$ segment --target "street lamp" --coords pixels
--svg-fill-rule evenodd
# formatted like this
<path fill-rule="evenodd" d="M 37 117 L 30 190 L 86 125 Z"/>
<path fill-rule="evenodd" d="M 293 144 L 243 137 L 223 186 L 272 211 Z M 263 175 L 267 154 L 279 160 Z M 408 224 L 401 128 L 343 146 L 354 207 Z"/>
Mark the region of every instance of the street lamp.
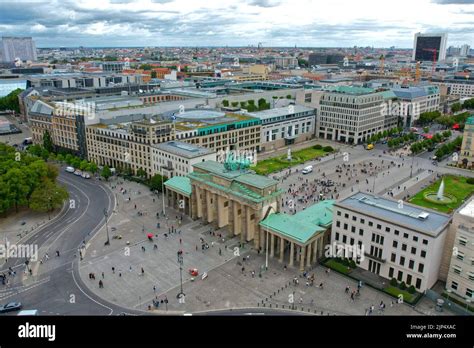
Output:
<path fill-rule="evenodd" d="M 163 213 L 164 217 L 166 215 L 165 212 L 165 199 L 164 194 L 165 196 L 164 186 L 164 182 L 163 167 L 161 167 L 162 184 L 162 199 Z"/>
<path fill-rule="evenodd" d="M 108 226 L 108 213 L 106 208 L 105 207 L 103 212 L 105 217 L 106 232 L 107 234 L 107 240 L 104 244 L 104 245 L 108 245 L 110 244 L 110 240 Z"/>
<path fill-rule="evenodd" d="M 180 293 L 177 294 L 177 298 L 179 299 L 185 296 L 184 292 L 183 291 L 183 287 L 182 272 L 183 268 L 182 268 L 184 261 L 183 259 L 183 255 L 182 251 L 178 251 L 177 254 L 177 260 L 179 265 L 180 273 Z"/>

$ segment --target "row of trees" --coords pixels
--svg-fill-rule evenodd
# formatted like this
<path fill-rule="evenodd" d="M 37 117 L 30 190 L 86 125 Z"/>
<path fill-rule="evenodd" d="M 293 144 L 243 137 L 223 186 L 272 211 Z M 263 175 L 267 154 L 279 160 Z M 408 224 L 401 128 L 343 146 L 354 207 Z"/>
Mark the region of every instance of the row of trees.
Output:
<path fill-rule="evenodd" d="M 243 101 L 239 103 L 240 102 L 233 102 L 231 103 L 227 100 L 223 100 L 222 103 L 224 107 L 228 107 L 231 106 L 235 108 L 240 106 L 240 107 L 249 111 L 249 112 L 253 112 L 267 110 L 271 108 L 271 104 L 266 102 L 266 99 L 262 98 L 257 101 L 257 105 L 256 105 L 254 100 Z"/>
<path fill-rule="evenodd" d="M 422 126 L 426 126 L 431 124 L 436 123 L 445 127 L 450 128 L 456 124 L 459 124 L 461 130 L 463 129 L 467 119 L 470 115 L 470 112 L 466 112 L 456 115 L 443 115 L 438 111 L 431 112 L 422 113 L 416 123 L 417 125 Z M 453 108 L 454 113 L 463 109 L 474 109 L 474 98 L 465 102 L 463 107 L 459 107 Z"/>
<path fill-rule="evenodd" d="M 9 110 L 13 110 L 18 113 L 20 112 L 19 105 L 18 95 L 24 90 L 20 89 L 16 89 L 8 94 L 7 96 L 1 97 L 0 98 L 0 111 Z"/>
<path fill-rule="evenodd" d="M 400 134 L 403 130 L 403 128 L 399 127 L 401 128 L 395 128 L 381 132 L 378 133 L 371 136 L 367 139 L 367 143 L 375 143 L 379 141 L 388 137 L 391 137 L 397 134 Z"/>
<path fill-rule="evenodd" d="M 410 149 L 413 154 L 417 154 L 427 149 L 433 148 L 435 145 L 440 143 L 451 137 L 452 133 L 452 132 L 448 130 L 441 133 L 437 133 L 430 139 L 425 139 L 417 142 L 413 144 L 410 148 Z"/>
<path fill-rule="evenodd" d="M 461 147 L 462 143 L 462 137 L 458 137 L 453 141 L 443 145 L 435 152 L 435 157 L 436 155 L 439 162 L 443 157 L 444 157 L 454 152 L 459 148 Z"/>
<path fill-rule="evenodd" d="M 48 212 L 60 207 L 69 196 L 67 190 L 55 182 L 60 170 L 55 166 L 46 162 L 41 158 L 28 153 L 23 153 L 17 152 L 15 148 L 2 143 L 0 143 L 0 214 L 4 214 L 14 208 L 16 212 L 20 207 L 25 206 L 40 212 Z"/>
<path fill-rule="evenodd" d="M 417 138 L 416 134 L 412 133 L 408 133 L 401 136 L 390 139 L 387 142 L 388 147 L 391 148 L 397 148 L 403 146 L 408 143 L 415 141 Z"/>

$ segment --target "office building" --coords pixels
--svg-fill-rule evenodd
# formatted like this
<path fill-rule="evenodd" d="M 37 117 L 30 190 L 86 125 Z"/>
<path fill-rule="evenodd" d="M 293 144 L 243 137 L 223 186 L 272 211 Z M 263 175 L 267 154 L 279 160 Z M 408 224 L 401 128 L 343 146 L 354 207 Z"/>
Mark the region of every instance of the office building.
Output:
<path fill-rule="evenodd" d="M 86 127 L 86 136 L 88 159 L 102 166 L 107 165 L 121 171 L 136 174 L 139 169 L 144 170 L 148 177 L 153 175 L 152 158 L 152 145 L 170 141 L 175 139 L 174 128 L 172 122 L 159 119 L 154 117 L 142 115 L 130 115 L 107 120 L 101 119 L 99 123 L 90 125 Z"/>
<path fill-rule="evenodd" d="M 125 86 L 130 85 L 143 84 L 142 75 L 138 74 L 131 74 L 129 75 L 125 74 L 103 73 L 60 73 L 56 74 L 40 74 L 27 76 L 27 87 L 44 87 L 67 88 L 90 88 L 113 87 L 119 85 Z"/>
<path fill-rule="evenodd" d="M 464 57 L 468 57 L 466 56 L 470 55 L 470 46 L 466 44 L 465 44 L 461 46 L 460 51 L 460 56 Z"/>
<path fill-rule="evenodd" d="M 310 108 L 298 105 L 290 105 L 289 107 L 277 108 L 259 112 L 249 113 L 250 116 L 260 119 L 262 123 L 260 140 L 261 144 L 260 150 L 261 152 L 277 149 L 286 146 L 307 141 L 314 137 L 316 118 L 315 109 Z"/>
<path fill-rule="evenodd" d="M 309 66 L 313 66 L 331 64 L 338 64 L 343 62 L 345 56 L 341 54 L 337 54 L 317 53 L 311 53 L 308 60 Z"/>
<path fill-rule="evenodd" d="M 461 207 L 453 216 L 453 221 L 451 226 L 455 234 L 453 247 L 451 250 L 451 259 L 446 286 L 449 295 L 468 304 L 472 304 L 474 300 L 474 198 L 471 198 L 468 202 Z"/>
<path fill-rule="evenodd" d="M 2 37 L 1 49 L 2 55 L 0 60 L 4 62 L 14 62 L 17 58 L 23 61 L 37 61 L 37 55 L 35 43 L 31 37 Z"/>
<path fill-rule="evenodd" d="M 433 61 L 435 56 L 437 62 L 446 60 L 447 42 L 447 34 L 428 34 L 416 33 L 414 39 L 414 46 L 412 56 L 412 61 Z"/>
<path fill-rule="evenodd" d="M 176 128 L 176 139 L 181 141 L 210 149 L 217 152 L 238 151 L 246 151 L 251 152 L 260 151 L 261 120 L 252 116 L 233 113 L 228 113 L 211 110 L 191 110 L 184 112 L 173 112 L 169 117 L 174 120 L 174 124 Z"/>
<path fill-rule="evenodd" d="M 407 203 L 400 205 L 397 201 L 364 193 L 356 193 L 351 196 L 335 204 L 331 237 L 331 242 L 340 245 L 357 245 L 364 248 L 364 253 L 357 258 L 357 266 L 389 280 L 394 278 L 399 282 L 404 282 L 408 287 L 412 285 L 420 292 L 431 288 L 438 281 L 449 225 L 451 220 L 450 216 L 418 207 Z"/>
<path fill-rule="evenodd" d="M 275 57 L 274 59 L 276 67 L 285 69 L 288 68 L 294 68 L 298 67 L 298 59 L 294 57 Z"/>
<path fill-rule="evenodd" d="M 195 164 L 206 161 L 216 161 L 217 157 L 215 151 L 206 148 L 200 147 L 187 143 L 176 141 L 170 141 L 151 146 L 152 160 L 152 175 L 161 174 L 169 178 L 177 176 L 185 176 L 192 172 Z"/>
<path fill-rule="evenodd" d="M 474 168 L 474 115 L 467 119 L 464 130 L 463 140 L 461 148 L 459 155 L 459 160 L 458 164 L 466 168 Z"/>
<path fill-rule="evenodd" d="M 440 91 L 438 86 L 432 85 L 423 86 L 397 87 L 392 89 L 392 91 L 395 95 L 397 99 L 397 104 L 399 107 L 399 116 L 402 118 L 404 127 L 411 127 L 419 118 L 420 114 L 427 112 L 438 111 L 440 107 Z"/>
<path fill-rule="evenodd" d="M 307 90 L 299 92 L 297 96 L 297 103 L 306 106 L 316 108 L 317 112 L 316 132 L 316 136 L 320 138 L 354 144 L 363 143 L 370 137 L 389 128 L 394 128 L 391 124 L 386 122 L 386 117 L 383 111 L 385 101 L 385 97 L 384 93 L 368 88 L 348 86 L 336 86 L 334 87 L 327 87 L 322 90 Z"/>

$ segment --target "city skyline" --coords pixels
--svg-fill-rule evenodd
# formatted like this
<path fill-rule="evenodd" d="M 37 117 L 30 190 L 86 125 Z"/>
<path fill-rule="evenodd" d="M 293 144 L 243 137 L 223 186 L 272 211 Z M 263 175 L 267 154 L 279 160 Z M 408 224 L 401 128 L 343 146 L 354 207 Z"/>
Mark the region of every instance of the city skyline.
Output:
<path fill-rule="evenodd" d="M 32 36 L 38 47 L 140 47 L 219 46 L 244 47 L 261 43 L 266 47 L 344 47 L 362 46 L 412 48 L 414 34 L 418 32 L 448 33 L 448 46 L 467 44 L 474 46 L 474 23 L 472 19 L 474 12 L 474 0 L 423 0 L 414 2 L 407 0 L 400 1 L 388 11 L 384 5 L 367 0 L 362 0 L 356 3 L 344 0 L 338 0 L 325 7 L 321 1 L 299 0 L 297 4 L 286 0 L 209 1 L 204 4 L 185 0 L 112 0 L 97 2 L 86 0 L 74 2 L 70 1 L 52 1 L 44 2 L 31 0 L 27 1 L 0 1 L 0 33 L 4 36 Z"/>

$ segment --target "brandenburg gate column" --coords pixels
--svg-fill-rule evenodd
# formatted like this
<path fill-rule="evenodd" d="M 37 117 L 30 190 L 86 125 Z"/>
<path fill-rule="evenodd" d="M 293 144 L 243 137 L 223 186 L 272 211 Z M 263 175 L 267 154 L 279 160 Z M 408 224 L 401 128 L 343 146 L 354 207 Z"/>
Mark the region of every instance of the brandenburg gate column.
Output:
<path fill-rule="evenodd" d="M 307 267 L 310 267 L 311 265 L 311 259 L 312 247 L 312 243 L 311 243 L 307 245 Z"/>
<path fill-rule="evenodd" d="M 284 258 L 284 253 L 285 241 L 281 236 L 280 239 L 280 253 L 279 258 L 280 256 L 279 261 L 282 262 L 283 262 Z"/>
<path fill-rule="evenodd" d="M 290 253 L 290 260 L 289 265 L 291 268 L 294 264 L 294 242 L 291 242 Z"/>
<path fill-rule="evenodd" d="M 275 238 L 275 235 L 273 233 L 269 236 L 272 236 L 268 239 L 270 239 L 270 256 L 273 257 L 274 257 Z"/>
<path fill-rule="evenodd" d="M 304 263 L 305 259 L 306 247 L 302 246 L 304 247 L 301 247 L 300 260 L 300 271 L 304 271 L 305 266 Z"/>

